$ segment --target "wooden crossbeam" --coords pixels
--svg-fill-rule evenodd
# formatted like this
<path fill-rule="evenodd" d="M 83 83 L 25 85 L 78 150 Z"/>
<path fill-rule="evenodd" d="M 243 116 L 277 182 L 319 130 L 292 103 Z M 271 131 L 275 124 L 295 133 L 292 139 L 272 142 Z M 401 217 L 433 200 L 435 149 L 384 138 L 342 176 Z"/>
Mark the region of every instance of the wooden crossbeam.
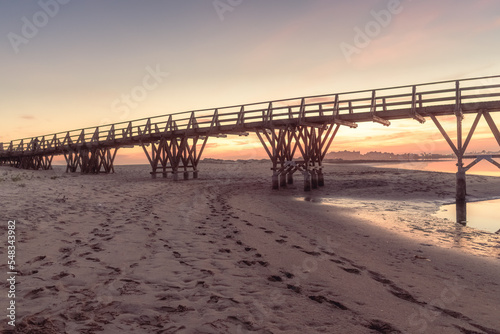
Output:
<path fill-rule="evenodd" d="M 465 171 L 468 171 L 470 169 L 482 160 L 485 158 L 483 157 L 479 157 L 477 158 L 472 162 L 466 166 L 464 168 Z"/>
<path fill-rule="evenodd" d="M 445 139 L 448 143 L 451 148 L 457 157 L 461 154 L 442 126 L 435 116 L 436 115 L 431 114 L 430 116 L 433 121 Z"/>
<path fill-rule="evenodd" d="M 326 155 L 328 151 L 328 150 L 337 134 L 340 127 L 340 126 L 341 125 L 337 124 L 333 133 L 329 140 L 327 145 L 325 147 L 323 142 L 322 148 L 322 152 L 321 161 L 323 160 Z M 324 140 L 325 141 L 328 139 L 329 133 L 325 136 Z M 330 128 L 330 131 L 333 127 L 333 124 Z"/>
<path fill-rule="evenodd" d="M 486 157 L 485 159 L 494 165 L 498 168 L 500 168 L 500 163 L 496 162 L 498 161 L 493 160 L 493 158 L 491 157 Z"/>
<path fill-rule="evenodd" d="M 389 126 L 391 125 L 390 121 L 383 119 L 377 116 L 373 115 L 373 122 L 379 123 L 383 125 L 388 127 Z"/>
<path fill-rule="evenodd" d="M 487 122 L 489 127 L 493 134 L 496 140 L 500 147 L 500 132 L 497 127 L 489 112 L 483 112 L 484 117 Z"/>
<path fill-rule="evenodd" d="M 476 116 L 476 117 L 471 128 L 467 137 L 462 147 L 462 155 L 464 154 L 471 140 L 473 135 L 482 116 L 482 112 L 479 112 Z"/>

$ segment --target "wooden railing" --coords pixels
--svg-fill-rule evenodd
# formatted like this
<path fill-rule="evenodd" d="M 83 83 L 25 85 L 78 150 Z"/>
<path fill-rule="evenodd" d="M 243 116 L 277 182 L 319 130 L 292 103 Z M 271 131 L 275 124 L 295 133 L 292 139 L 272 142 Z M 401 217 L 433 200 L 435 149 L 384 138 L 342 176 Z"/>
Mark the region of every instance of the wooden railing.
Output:
<path fill-rule="evenodd" d="M 36 137 L 14 140 L 7 144 L 0 144 L 0 157 L 33 154 L 61 153 L 83 146 L 112 146 L 133 145 L 156 140 L 162 136 L 188 136 L 201 135 L 205 136 L 258 130 L 272 127 L 276 124 L 291 123 L 341 123 L 373 121 L 388 125 L 388 121 L 379 116 L 394 113 L 393 119 L 414 118 L 421 122 L 425 121 L 419 113 L 424 112 L 427 108 L 445 105 L 454 106 L 453 113 L 461 113 L 463 105 L 468 105 L 469 112 L 473 112 L 475 106 L 485 102 L 500 101 L 500 76 L 485 77 L 414 85 L 313 96 L 231 106 L 221 108 L 197 110 L 124 122 L 57 133 Z M 403 110 L 408 111 L 403 114 L 394 112 Z"/>

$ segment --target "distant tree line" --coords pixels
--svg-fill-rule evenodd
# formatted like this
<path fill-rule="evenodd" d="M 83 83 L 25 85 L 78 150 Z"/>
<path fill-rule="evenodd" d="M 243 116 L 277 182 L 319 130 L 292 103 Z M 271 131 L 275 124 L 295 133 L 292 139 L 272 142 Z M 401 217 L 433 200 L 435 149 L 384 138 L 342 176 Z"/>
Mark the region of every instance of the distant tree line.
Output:
<path fill-rule="evenodd" d="M 454 159 L 454 154 L 446 154 L 424 153 L 417 154 L 415 153 L 409 153 L 397 154 L 389 152 L 383 152 L 373 151 L 363 154 L 359 151 L 349 151 L 345 150 L 343 151 L 331 152 L 326 155 L 324 159 L 335 160 L 373 160 L 396 161 L 404 161 L 427 160 Z"/>

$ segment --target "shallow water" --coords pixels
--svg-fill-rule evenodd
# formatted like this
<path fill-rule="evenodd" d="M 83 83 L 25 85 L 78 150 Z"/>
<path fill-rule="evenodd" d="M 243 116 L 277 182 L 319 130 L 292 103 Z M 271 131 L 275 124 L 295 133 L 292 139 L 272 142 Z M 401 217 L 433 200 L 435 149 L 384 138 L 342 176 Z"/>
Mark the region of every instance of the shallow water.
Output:
<path fill-rule="evenodd" d="M 484 201 L 472 202 L 467 203 L 467 226 L 481 230 L 496 233 L 500 228 L 500 200 L 488 200 Z M 427 162 L 423 161 L 403 163 L 373 164 L 373 166 L 383 168 L 396 168 L 412 170 L 433 171 L 451 173 L 456 173 L 457 170 L 456 161 L 441 161 Z M 500 169 L 488 162 L 483 160 L 469 170 L 467 174 L 471 175 L 500 176 Z M 439 218 L 445 218 L 455 222 L 456 214 L 455 204 L 442 205 L 436 215 Z M 473 162 L 467 159 L 466 164 Z"/>
<path fill-rule="evenodd" d="M 500 199 L 472 202 L 467 203 L 467 226 L 478 229 L 494 233 L 498 231 L 500 234 Z M 445 218 L 454 221 L 456 220 L 455 204 L 450 204 L 441 206 L 440 210 L 435 215 L 439 218 Z"/>
<path fill-rule="evenodd" d="M 370 164 L 373 166 L 383 168 L 391 168 L 411 170 L 432 171 L 437 172 L 456 173 L 457 171 L 456 160 L 446 160 L 444 161 L 419 161 L 413 162 L 391 163 L 378 163 Z M 483 160 L 471 168 L 466 174 L 473 175 L 496 176 L 500 176 L 500 169 L 487 161 Z M 472 162 L 472 160 L 467 160 L 463 163 L 466 165 Z"/>

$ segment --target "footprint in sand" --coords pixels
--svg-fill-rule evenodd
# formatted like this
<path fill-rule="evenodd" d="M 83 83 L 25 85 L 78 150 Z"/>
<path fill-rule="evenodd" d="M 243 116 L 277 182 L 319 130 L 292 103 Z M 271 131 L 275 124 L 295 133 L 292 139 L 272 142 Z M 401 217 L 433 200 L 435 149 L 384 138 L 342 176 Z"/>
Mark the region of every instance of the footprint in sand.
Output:
<path fill-rule="evenodd" d="M 75 277 L 75 275 L 73 274 L 69 274 L 71 273 L 65 272 L 63 271 L 56 275 L 52 276 L 51 280 L 58 280 L 65 277 L 70 276 Z"/>
<path fill-rule="evenodd" d="M 31 260 L 27 261 L 28 265 L 29 264 L 40 261 L 44 260 L 47 257 L 43 255 L 44 256 L 38 256 L 34 258 Z"/>
<path fill-rule="evenodd" d="M 312 256 L 320 256 L 321 254 L 321 253 L 314 251 L 309 251 L 301 250 L 302 252 Z"/>
<path fill-rule="evenodd" d="M 349 273 L 354 274 L 361 275 L 361 271 L 358 269 L 354 268 L 350 268 L 340 267 L 340 266 L 338 267 L 345 271 Z"/>
<path fill-rule="evenodd" d="M 42 293 L 46 290 L 43 288 L 39 288 L 32 290 L 25 294 L 23 298 L 28 299 L 36 299 L 44 296 L 46 294 Z"/>
<path fill-rule="evenodd" d="M 62 264 L 64 266 L 71 266 L 75 263 L 77 262 L 75 260 L 71 260 L 69 261 L 68 261 Z"/>

